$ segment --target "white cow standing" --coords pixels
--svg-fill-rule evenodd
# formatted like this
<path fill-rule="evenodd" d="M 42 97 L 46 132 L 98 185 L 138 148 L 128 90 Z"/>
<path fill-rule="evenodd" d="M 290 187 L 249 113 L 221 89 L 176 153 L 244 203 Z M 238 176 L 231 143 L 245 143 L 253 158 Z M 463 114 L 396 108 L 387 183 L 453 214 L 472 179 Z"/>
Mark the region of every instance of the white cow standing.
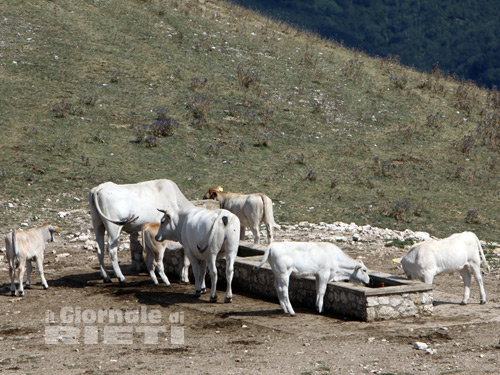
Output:
<path fill-rule="evenodd" d="M 484 255 L 480 242 L 476 235 L 471 232 L 455 233 L 445 239 L 426 241 L 412 246 L 409 251 L 401 260 L 401 264 L 405 273 L 409 279 L 417 279 L 428 284 L 432 284 L 435 276 L 441 273 L 451 273 L 457 271 L 461 274 L 464 284 L 464 295 L 461 304 L 467 304 L 470 296 L 471 270 L 480 288 L 480 304 L 486 303 L 486 294 L 481 273 L 481 261 L 486 270 L 489 272 L 489 266 Z"/>
<path fill-rule="evenodd" d="M 284 312 L 296 316 L 290 302 L 288 290 L 290 274 L 297 277 L 316 276 L 316 308 L 319 313 L 323 313 L 323 302 L 328 282 L 346 280 L 367 285 L 370 281 L 367 268 L 360 262 L 353 259 L 332 243 L 322 242 L 275 242 L 267 248 L 261 263 L 256 268 L 260 268 L 268 259 L 275 278 L 275 286 L 281 306 Z"/>
<path fill-rule="evenodd" d="M 262 193 L 244 194 L 228 192 L 224 192 L 221 187 L 216 189 L 210 188 L 202 199 L 214 199 L 220 203 L 220 207 L 232 212 L 239 218 L 241 226 L 240 231 L 240 240 L 244 240 L 245 234 L 245 227 L 249 227 L 253 234 L 255 244 L 259 243 L 260 237 L 260 230 L 259 228 L 261 223 L 265 224 L 267 232 L 267 241 L 270 245 L 274 238 L 273 229 L 280 229 L 279 225 L 274 222 L 273 205 L 272 201 L 269 197 Z"/>
<path fill-rule="evenodd" d="M 161 224 L 155 239 L 160 242 L 166 239 L 180 242 L 183 246 L 185 253 L 189 258 L 195 279 L 195 296 L 199 297 L 203 291 L 204 279 L 207 265 L 211 276 L 211 293 L 210 302 L 215 302 L 217 298 L 216 288 L 217 282 L 217 276 L 216 259 L 225 256 L 226 260 L 226 279 L 227 285 L 225 303 L 232 302 L 232 291 L 231 287 L 234 270 L 234 262 L 236 258 L 239 244 L 239 234 L 240 222 L 237 216 L 226 210 L 222 209 L 209 210 L 198 207 L 183 211 L 169 210 L 158 210 L 164 214 L 161 220 Z"/>
<path fill-rule="evenodd" d="M 120 185 L 110 182 L 104 183 L 92 189 L 89 194 L 89 202 L 93 225 L 98 247 L 97 251 L 102 275 L 105 282 L 112 282 L 104 266 L 105 232 L 107 232 L 107 247 L 114 272 L 121 283 L 125 280 L 118 263 L 117 253 L 120 234 L 122 230 L 131 233 L 138 233 L 146 222 L 159 222 L 162 216 L 157 210 L 158 207 L 172 207 L 176 209 L 187 209 L 195 206 L 188 201 L 174 182 L 166 179 L 161 179 L 133 184 Z"/>

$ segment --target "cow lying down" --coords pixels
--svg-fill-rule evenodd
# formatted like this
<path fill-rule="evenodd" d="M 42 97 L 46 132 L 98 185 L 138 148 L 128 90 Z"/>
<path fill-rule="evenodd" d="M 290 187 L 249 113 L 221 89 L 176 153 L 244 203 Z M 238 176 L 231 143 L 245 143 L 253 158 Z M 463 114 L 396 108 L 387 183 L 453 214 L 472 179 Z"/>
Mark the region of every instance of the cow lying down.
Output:
<path fill-rule="evenodd" d="M 291 274 L 298 277 L 311 276 L 316 276 L 316 308 L 319 313 L 323 313 L 323 301 L 328 282 L 346 280 L 367 285 L 370 280 L 367 269 L 362 263 L 353 259 L 332 243 L 312 242 L 274 242 L 267 249 L 261 262 L 256 268 L 260 268 L 268 259 L 275 278 L 275 286 L 281 306 L 284 312 L 296 316 L 290 302 L 288 291 L 289 279 Z"/>
<path fill-rule="evenodd" d="M 461 274 L 464 284 L 464 295 L 461 304 L 467 304 L 470 296 L 471 270 L 480 288 L 480 304 L 486 303 L 486 296 L 481 273 L 481 260 L 485 269 L 489 272 L 489 267 L 483 252 L 480 242 L 474 233 L 470 232 L 464 232 L 451 235 L 452 236 L 439 240 L 426 241 L 412 246 L 407 254 L 401 260 L 401 264 L 405 273 L 409 279 L 417 279 L 428 284 L 432 284 L 435 276 L 441 273 L 451 273 L 457 271 Z"/>

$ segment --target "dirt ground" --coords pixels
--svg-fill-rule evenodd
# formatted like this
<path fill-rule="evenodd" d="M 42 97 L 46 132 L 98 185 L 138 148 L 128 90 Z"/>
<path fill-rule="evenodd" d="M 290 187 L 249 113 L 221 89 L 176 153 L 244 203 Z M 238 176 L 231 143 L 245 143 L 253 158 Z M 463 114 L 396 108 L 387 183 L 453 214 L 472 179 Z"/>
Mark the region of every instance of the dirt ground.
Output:
<path fill-rule="evenodd" d="M 100 278 L 97 259 L 93 251 L 84 249 L 81 242 L 69 242 L 67 233 L 63 233 L 46 249 L 45 272 L 50 288 L 43 291 L 36 268 L 33 272 L 33 288 L 26 291 L 26 297 L 11 297 L 6 263 L 1 265 L 0 324 L 0 372 L 18 374 L 37 373 L 57 374 L 168 373 L 212 374 L 368 374 L 372 373 L 417 374 L 500 374 L 500 298 L 498 269 L 484 276 L 489 303 L 480 306 L 477 284 L 473 284 L 470 305 L 460 306 L 463 289 L 459 274 L 437 276 L 434 287 L 434 311 L 433 316 L 367 323 L 336 316 L 320 316 L 310 307 L 296 306 L 297 317 L 283 315 L 277 300 L 262 300 L 236 292 L 232 304 L 208 303 L 208 294 L 198 299 L 192 298 L 193 286 L 180 284 L 175 276 L 171 275 L 172 286 L 154 286 L 146 273 L 134 274 L 129 267 L 130 257 L 128 251 L 120 251 L 119 256 L 127 280 L 126 284 L 104 284 Z M 391 260 L 404 254 L 407 250 L 360 242 L 340 244 L 352 257 L 361 256 L 369 268 L 396 274 L 403 274 Z M 416 342 L 426 343 L 429 351 L 413 349 Z"/>

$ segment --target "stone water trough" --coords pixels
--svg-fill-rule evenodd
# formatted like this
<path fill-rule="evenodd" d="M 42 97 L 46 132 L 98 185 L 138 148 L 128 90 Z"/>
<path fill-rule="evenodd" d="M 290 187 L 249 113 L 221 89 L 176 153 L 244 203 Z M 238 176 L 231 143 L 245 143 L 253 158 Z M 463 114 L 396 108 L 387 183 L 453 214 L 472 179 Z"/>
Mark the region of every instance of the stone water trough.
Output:
<path fill-rule="evenodd" d="M 371 281 L 370 286 L 363 286 L 347 282 L 332 282 L 328 283 L 324 301 L 325 313 L 344 316 L 364 321 L 370 321 L 401 318 L 432 314 L 433 304 L 432 286 L 424 283 L 380 272 L 370 271 L 370 277 Z M 235 264 L 235 271 L 233 281 L 233 290 L 247 293 L 253 296 L 276 300 L 277 308 L 280 308 L 274 285 L 274 276 L 268 262 L 260 270 L 254 267 L 261 262 L 265 247 L 241 242 L 238 255 Z M 290 281 L 289 290 L 290 299 L 293 305 L 309 306 L 314 311 L 316 298 L 315 281 L 314 277 L 296 278 L 292 276 Z M 170 252 L 166 251 L 164 260 L 166 273 L 178 274 L 180 252 Z M 218 261 L 219 280 L 225 283 L 225 261 Z M 207 287 L 211 284 L 207 277 Z M 236 298 L 233 303 L 238 303 Z"/>

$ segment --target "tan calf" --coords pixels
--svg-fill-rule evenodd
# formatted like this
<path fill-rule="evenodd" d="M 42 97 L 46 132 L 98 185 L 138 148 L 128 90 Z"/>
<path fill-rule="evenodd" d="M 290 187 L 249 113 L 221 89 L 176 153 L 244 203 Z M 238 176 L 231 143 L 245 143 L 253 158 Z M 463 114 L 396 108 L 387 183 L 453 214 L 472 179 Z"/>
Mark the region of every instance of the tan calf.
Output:
<path fill-rule="evenodd" d="M 9 272 L 11 279 L 11 294 L 16 296 L 16 288 L 15 279 L 17 273 L 19 280 L 18 293 L 19 297 L 24 295 L 23 281 L 25 270 L 27 273 L 26 288 L 31 288 L 31 273 L 32 269 L 31 260 L 35 259 L 44 289 L 49 288 L 43 272 L 43 264 L 45 244 L 54 241 L 53 233 L 58 231 L 59 229 L 52 226 L 48 223 L 44 223 L 42 227 L 30 229 L 26 231 L 20 230 L 15 230 L 5 237 L 7 257 L 9 268 Z"/>
<path fill-rule="evenodd" d="M 165 250 L 174 251 L 181 250 L 183 246 L 177 242 L 168 240 L 160 241 L 154 240 L 160 226 L 160 223 L 147 223 L 143 225 L 141 233 L 143 249 L 143 253 L 147 269 L 155 285 L 158 285 L 158 281 L 155 274 L 155 269 L 156 267 L 162 280 L 168 287 L 170 283 L 164 271 L 164 265 L 163 261 Z M 180 259 L 180 265 L 181 269 L 180 274 L 182 282 L 189 284 L 189 277 L 188 273 L 190 264 L 189 260 L 182 250 L 183 255 Z"/>

